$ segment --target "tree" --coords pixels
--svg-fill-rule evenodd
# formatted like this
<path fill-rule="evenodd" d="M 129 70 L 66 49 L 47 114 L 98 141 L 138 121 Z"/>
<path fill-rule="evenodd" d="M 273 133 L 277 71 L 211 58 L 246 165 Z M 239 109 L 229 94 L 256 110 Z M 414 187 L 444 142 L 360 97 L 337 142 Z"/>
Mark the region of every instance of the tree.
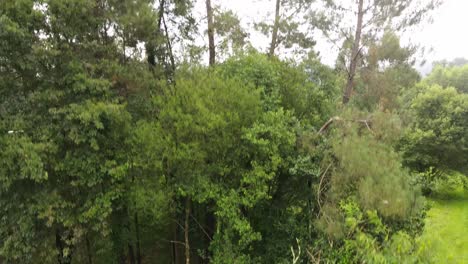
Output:
<path fill-rule="evenodd" d="M 394 110 L 400 108 L 400 95 L 406 90 L 410 89 L 420 80 L 420 76 L 418 72 L 411 67 L 415 64 L 412 58 L 416 49 L 413 47 L 401 47 L 399 37 L 393 32 L 389 31 L 385 31 L 381 39 L 376 43 L 370 44 L 366 53 L 363 52 L 362 65 L 355 83 L 355 101 L 358 106 L 372 110 L 377 107 L 381 110 Z"/>
<path fill-rule="evenodd" d="M 194 19 L 191 14 L 191 9 L 193 8 L 193 4 L 191 0 L 183 0 L 179 1 L 169 0 L 158 0 L 156 5 L 158 8 L 156 15 L 157 19 L 153 18 L 154 23 L 145 29 L 151 31 L 151 35 L 145 42 L 145 48 L 147 55 L 147 60 L 150 66 L 157 76 L 163 73 L 168 81 L 172 82 L 175 78 L 176 60 L 176 54 L 174 48 L 177 44 L 184 48 L 192 46 L 193 39 L 192 34 L 196 29 L 196 24 Z M 132 9 L 127 11 L 130 15 L 134 15 L 136 10 Z M 139 5 L 137 2 L 133 4 Z"/>
<path fill-rule="evenodd" d="M 213 10 L 211 2 L 211 0 L 206 0 L 207 21 L 208 27 L 208 31 L 209 51 L 209 65 L 212 66 L 215 64 L 216 53 L 215 50 L 214 33 Z"/>
<path fill-rule="evenodd" d="M 194 73 L 194 78 L 187 77 L 178 79 L 176 83 L 177 95 L 173 95 L 168 91 L 166 99 L 157 98 L 160 110 L 158 120 L 147 125 L 153 130 L 152 137 L 157 139 L 147 143 L 154 144 L 153 150 L 161 156 L 162 163 L 159 168 L 159 174 L 164 175 L 169 186 L 174 191 L 175 201 L 181 201 L 181 207 L 184 211 L 183 219 L 184 233 L 183 239 L 186 261 L 192 259 L 190 248 L 196 248 L 201 245 L 189 237 L 192 223 L 204 223 L 203 217 L 192 221 L 191 215 L 197 216 L 195 209 L 201 207 L 210 212 L 215 212 L 217 226 L 212 227 L 203 225 L 200 231 L 208 228 L 207 235 L 211 233 L 210 239 L 219 241 L 215 232 L 222 232 L 226 229 L 235 227 L 229 225 L 228 218 L 219 212 L 223 210 L 237 215 L 238 201 L 229 199 L 229 204 L 235 207 L 225 207 L 219 204 L 227 199 L 222 197 L 231 195 L 237 190 L 235 186 L 239 187 L 244 168 L 234 171 L 235 163 L 243 163 L 241 158 L 245 150 L 242 138 L 243 128 L 248 128 L 258 115 L 259 105 L 258 92 L 250 91 L 247 86 L 238 86 L 234 80 L 219 79 L 216 75 L 205 72 Z M 188 209 L 187 201 L 191 201 L 193 210 Z M 204 83 L 197 81 L 200 79 L 208 80 Z M 206 245 L 202 250 L 209 250 Z M 237 221 L 235 217 L 229 221 Z M 177 213 L 174 217 L 178 222 Z M 199 224 L 194 227 L 199 230 Z M 191 98 L 188 102 L 185 98 Z"/>
<path fill-rule="evenodd" d="M 6 139 L 2 130 L 2 145 L 11 150 L 4 158 L 6 165 L 2 166 L 1 179 L 7 179 L 14 188 L 8 188 L 0 194 L 3 213 L 9 220 L 2 224 L 1 233 L 8 239 L 0 243 L 2 257 L 9 261 L 34 262 L 39 258 L 47 262 L 53 258 L 59 263 L 69 263 L 74 259 L 82 259 L 80 252 L 83 244 L 87 245 L 88 253 L 87 259 L 92 259 L 91 247 L 94 236 L 107 239 L 96 239 L 103 248 L 112 243 L 115 248 L 115 259 L 133 255 L 134 244 L 127 240 L 121 244 L 107 238 L 113 227 L 110 221 L 124 205 L 120 204 L 128 178 L 127 138 L 130 134 L 131 116 L 124 101 L 142 87 L 129 81 L 126 68 L 139 59 L 135 43 L 147 40 L 154 16 L 150 1 L 107 2 L 82 0 L 66 1 L 47 1 L 47 5 L 34 1 L 19 1 L 2 1 L 1 6 L 1 31 L 2 45 L 0 49 L 2 83 L 0 93 L 5 96 L 1 100 L 2 129 L 24 131 Z M 26 234 L 40 241 L 36 246 L 22 246 Z M 138 16 L 129 16 L 125 8 L 138 9 Z M 25 61 L 19 62 L 17 51 L 28 57 Z M 21 210 L 10 210 L 15 203 L 23 205 Z M 25 189 L 21 196 L 14 196 L 15 191 Z M 21 160 L 26 166 L 12 166 Z M 26 232 L 12 232 L 21 228 Z M 14 110 L 21 105 L 22 111 Z M 14 108 L 9 107 L 10 103 L 15 104 Z M 20 143 L 16 145 L 10 145 L 16 141 Z"/>
<path fill-rule="evenodd" d="M 265 35 L 271 35 L 271 39 L 267 54 L 271 57 L 275 55 L 275 51 L 280 47 L 291 48 L 296 45 L 305 50 L 308 51 L 315 45 L 315 42 L 310 35 L 305 32 L 302 28 L 306 21 L 297 17 L 305 16 L 305 12 L 315 0 L 295 0 L 291 1 L 277 0 L 275 2 L 275 11 L 272 25 L 264 21 L 256 23 L 255 27 L 261 31 Z"/>
<path fill-rule="evenodd" d="M 456 66 L 450 66 L 436 65 L 430 74 L 426 77 L 424 81 L 430 85 L 432 84 L 439 85 L 446 88 L 449 87 L 454 87 L 459 93 L 463 93 L 468 94 L 468 65 Z"/>
<path fill-rule="evenodd" d="M 467 107 L 468 98 L 466 94 L 462 94 L 456 91 L 453 87 L 443 88 L 437 85 L 432 85 L 428 86 L 421 84 L 420 91 L 414 98 L 409 109 L 411 117 L 408 130 L 405 135 L 401 144 L 401 148 L 405 156 L 405 164 L 415 170 L 423 172 L 429 170 L 430 166 L 441 171 L 456 170 L 465 172 L 467 169 L 464 158 L 467 154 L 466 138 L 468 134 L 468 130 L 466 120 L 468 114 Z"/>
<path fill-rule="evenodd" d="M 435 61 L 433 64 L 433 66 L 437 66 L 439 65 L 445 67 L 463 66 L 468 64 L 468 60 L 467 59 L 462 57 L 457 57 L 459 58 L 456 58 L 451 61 L 443 60 L 439 61 Z"/>
<path fill-rule="evenodd" d="M 325 12 L 321 11 L 313 11 L 311 14 L 311 20 L 313 24 L 318 26 L 333 42 L 344 39 L 350 49 L 342 61 L 343 65 L 346 70 L 347 82 L 343 92 L 343 104 L 347 104 L 351 98 L 355 84 L 354 83 L 357 71 L 361 65 L 362 57 L 362 51 L 368 47 L 368 45 L 376 40 L 383 30 L 389 28 L 397 32 L 404 30 L 415 25 L 424 19 L 429 15 L 429 11 L 435 8 L 441 3 L 437 0 L 425 1 L 393 0 L 389 1 L 369 0 L 361 0 L 345 5 L 341 2 L 330 1 L 326 1 L 327 8 Z M 356 22 L 354 27 L 347 27 L 347 23 L 341 19 L 354 16 Z"/>
<path fill-rule="evenodd" d="M 268 183 L 268 198 L 259 200 L 251 210 L 246 209 L 244 214 L 248 217 L 251 228 L 261 236 L 261 240 L 257 240 L 251 242 L 253 249 L 247 252 L 249 259 L 258 263 L 290 262 L 290 246 L 297 243 L 296 238 L 301 240 L 301 247 L 315 239 L 313 222 L 315 221 L 316 207 L 310 187 L 319 180 L 318 160 L 322 158 L 321 146 L 309 145 L 310 138 L 316 139 L 316 133 L 310 131 L 310 127 L 322 124 L 331 109 L 331 105 L 335 96 L 331 88 L 337 83 L 336 76 L 324 66 L 312 59 L 300 66 L 270 58 L 262 54 L 254 53 L 247 56 L 241 56 L 229 59 L 218 68 L 222 75 L 256 87 L 261 90 L 262 106 L 268 119 L 260 119 L 254 131 L 256 145 L 261 143 L 262 149 L 272 149 L 268 151 L 282 160 L 276 172 Z M 293 136 L 285 131 L 290 131 L 297 135 L 294 146 L 284 140 Z M 236 248 L 225 247 L 223 255 L 227 256 L 228 251 L 232 251 Z M 278 150 L 274 150 L 278 141 L 284 143 L 279 143 Z M 266 161 L 269 155 L 265 155 L 262 159 Z M 228 241 L 221 245 L 232 245 Z M 326 99 L 329 94 L 330 101 Z M 258 148 L 247 148 L 253 150 Z"/>
<path fill-rule="evenodd" d="M 266 110 L 272 110 L 281 107 L 293 113 L 295 117 L 305 124 L 312 125 L 321 125 L 325 120 L 326 116 L 332 112 L 332 105 L 336 96 L 335 86 L 339 81 L 336 75 L 328 68 L 313 58 L 304 61 L 302 65 L 297 66 L 290 62 L 284 62 L 256 53 L 235 57 L 226 61 L 220 68 L 223 75 L 229 78 L 235 78 L 245 83 L 254 85 L 262 90 L 263 105 Z"/>
<path fill-rule="evenodd" d="M 320 63 L 301 17 L 312 2 L 308 0 L 278 1 L 274 24 L 264 23 L 266 35 L 273 32 L 270 57 L 248 47 L 247 34 L 237 16 L 206 1 L 210 35 L 210 66 L 201 65 L 199 56 L 205 48 L 196 46 L 192 33 L 197 24 L 191 15 L 193 0 L 8 0 L 0 2 L 0 189 L 0 262 L 13 263 L 160 263 L 290 263 L 304 263 L 318 257 L 327 262 L 418 262 L 411 252 L 419 250 L 413 240 L 422 225 L 421 197 L 410 172 L 402 166 L 400 153 L 394 149 L 398 141 L 407 166 L 415 170 L 428 168 L 466 170 L 463 159 L 466 155 L 466 96 L 455 89 L 429 85 L 427 80 L 409 90 L 400 98 L 399 93 L 418 79 L 411 67 L 411 49 L 402 47 L 396 34 L 389 29 L 375 33 L 365 33 L 368 10 L 364 10 L 362 32 L 361 44 L 360 59 L 356 66 L 356 105 L 371 110 L 378 104 L 381 110 L 370 114 L 349 109 L 322 126 L 336 110 L 338 91 L 345 81 L 335 70 Z M 300 61 L 282 60 L 275 56 L 279 47 L 300 49 L 308 54 Z M 450 79 L 444 68 L 443 74 L 430 80 L 462 87 L 463 78 Z M 401 124 L 411 124 L 400 142 Z M 406 120 L 402 123 L 392 110 L 401 110 Z M 409 109 L 398 109 L 400 100 L 405 104 Z M 451 159 L 444 159 L 439 153 L 449 154 Z M 343 45 L 351 48 L 351 38 Z M 342 55 L 353 50 L 343 48 Z"/>
<path fill-rule="evenodd" d="M 384 258 L 396 256 L 394 252 L 387 256 L 382 256 L 378 249 L 390 250 L 388 243 L 388 238 L 401 233 L 414 235 L 421 231 L 421 225 L 424 202 L 418 187 L 413 184 L 411 172 L 407 169 L 403 168 L 401 155 L 393 147 L 397 142 L 400 132 L 400 121 L 398 117 L 388 113 L 376 112 L 368 118 L 372 120 L 371 125 L 355 122 L 362 113 L 347 111 L 341 121 L 335 123 L 329 139 L 330 144 L 323 162 L 322 168 L 326 168 L 320 174 L 320 181 L 317 187 L 318 218 L 317 228 L 325 237 L 314 242 L 314 247 L 321 247 L 320 251 L 325 261 L 331 261 L 341 260 L 351 263 L 356 263 L 364 261 L 377 262 L 385 262 Z M 320 244 L 330 243 L 334 243 L 333 249 Z M 412 255 L 411 249 L 404 254 Z"/>
<path fill-rule="evenodd" d="M 227 58 L 243 52 L 248 42 L 247 40 L 248 34 L 241 25 L 240 20 L 235 13 L 229 10 L 222 10 L 219 7 L 214 9 L 214 29 L 216 34 L 218 38 L 218 42 L 214 45 L 217 47 L 217 56 Z"/>
<path fill-rule="evenodd" d="M 270 57 L 274 55 L 274 52 L 276 48 L 277 44 L 278 33 L 279 29 L 280 17 L 280 12 L 281 0 L 276 0 L 275 11 L 275 16 L 272 34 L 272 37 L 270 47 L 268 54 Z"/>

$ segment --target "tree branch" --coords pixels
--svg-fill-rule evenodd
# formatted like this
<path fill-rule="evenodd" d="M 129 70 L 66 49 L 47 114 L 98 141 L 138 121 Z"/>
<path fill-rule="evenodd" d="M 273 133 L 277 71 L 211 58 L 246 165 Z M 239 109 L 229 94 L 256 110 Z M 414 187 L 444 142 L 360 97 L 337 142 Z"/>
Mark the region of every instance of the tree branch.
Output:
<path fill-rule="evenodd" d="M 337 121 L 342 121 L 355 122 L 364 124 L 369 131 L 373 134 L 374 134 L 374 132 L 371 128 L 370 124 L 372 123 L 371 120 L 367 119 L 343 119 L 337 116 L 330 118 L 320 129 L 318 132 L 318 134 L 323 134 L 328 128 L 331 124 Z"/>
<path fill-rule="evenodd" d="M 200 228 L 210 241 L 212 240 L 212 239 L 205 229 L 203 227 L 196 219 L 192 214 L 190 215 L 192 218 Z"/>
<path fill-rule="evenodd" d="M 317 191 L 317 201 L 319 208 L 319 215 L 321 211 L 322 211 L 321 206 L 320 196 L 322 187 L 322 183 L 328 171 L 332 164 L 331 162 L 326 169 L 322 174 Z"/>

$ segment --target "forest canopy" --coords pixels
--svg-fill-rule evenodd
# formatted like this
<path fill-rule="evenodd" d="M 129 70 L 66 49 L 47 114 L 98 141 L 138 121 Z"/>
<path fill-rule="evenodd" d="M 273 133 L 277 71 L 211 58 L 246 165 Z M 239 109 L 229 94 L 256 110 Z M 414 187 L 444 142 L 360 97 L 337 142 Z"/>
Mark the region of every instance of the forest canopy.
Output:
<path fill-rule="evenodd" d="M 414 67 L 417 47 L 402 45 L 400 32 L 427 19 L 440 2 L 399 0 L 383 1 L 359 0 L 345 7 L 338 1 L 275 0 L 275 16 L 254 25 L 271 40 L 265 50 L 255 49 L 249 42 L 249 32 L 236 14 L 209 0 L 204 1 L 204 19 L 194 17 L 194 0 L 2 0 L 0 9 L 0 263 L 118 263 L 122 264 L 163 263 L 434 263 L 431 246 L 417 238 L 423 233 L 428 205 L 425 198 L 436 195 L 443 189 L 468 189 L 468 94 L 468 66 L 443 62 L 437 64 L 428 76 L 422 77 Z M 318 31 L 340 43 L 340 52 L 334 67 L 321 63 L 312 31 Z M 200 45 L 196 36 L 201 32 L 209 45 Z M 353 18 L 353 26 L 340 21 L 344 16 Z M 282 51 L 292 49 L 293 58 L 282 56 Z"/>

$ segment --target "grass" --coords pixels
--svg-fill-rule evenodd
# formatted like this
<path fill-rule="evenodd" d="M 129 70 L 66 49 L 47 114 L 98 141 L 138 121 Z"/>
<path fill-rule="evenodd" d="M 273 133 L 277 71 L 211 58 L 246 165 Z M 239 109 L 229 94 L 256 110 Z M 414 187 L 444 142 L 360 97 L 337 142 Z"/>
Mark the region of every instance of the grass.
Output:
<path fill-rule="evenodd" d="M 426 226 L 421 239 L 427 245 L 434 263 L 443 263 L 468 264 L 468 193 L 460 194 L 453 197 L 443 199 L 439 198 L 434 198 L 429 200 L 432 206 L 428 213 L 428 217 L 426 221 Z"/>

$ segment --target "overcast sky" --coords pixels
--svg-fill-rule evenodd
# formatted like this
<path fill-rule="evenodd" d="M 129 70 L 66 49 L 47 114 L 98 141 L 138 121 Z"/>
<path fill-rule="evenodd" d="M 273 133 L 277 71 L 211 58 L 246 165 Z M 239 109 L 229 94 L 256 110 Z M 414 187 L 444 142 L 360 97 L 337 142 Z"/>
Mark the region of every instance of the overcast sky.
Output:
<path fill-rule="evenodd" d="M 463 57 L 468 58 L 468 32 L 466 29 L 468 26 L 468 0 L 443 0 L 443 5 L 433 13 L 433 24 L 422 24 L 414 31 L 403 36 L 403 43 L 419 44 L 428 50 L 432 48 L 432 52 L 428 53 L 426 51 L 425 57 L 430 65 L 432 61 L 437 60 L 446 59 L 450 60 L 459 57 Z M 213 4 L 219 4 L 223 7 L 235 11 L 241 19 L 242 23 L 246 26 L 255 21 L 259 21 L 266 16 L 268 12 L 272 13 L 274 8 L 274 0 L 212 0 Z M 324 40 L 317 39 L 317 49 L 320 53 L 324 63 L 331 65 L 334 63 L 336 56 L 336 51 Z M 260 48 L 266 48 L 269 40 L 257 35 L 252 35 L 251 39 L 255 47 Z M 204 1 L 199 1 L 201 5 L 199 10 L 203 10 Z"/>

